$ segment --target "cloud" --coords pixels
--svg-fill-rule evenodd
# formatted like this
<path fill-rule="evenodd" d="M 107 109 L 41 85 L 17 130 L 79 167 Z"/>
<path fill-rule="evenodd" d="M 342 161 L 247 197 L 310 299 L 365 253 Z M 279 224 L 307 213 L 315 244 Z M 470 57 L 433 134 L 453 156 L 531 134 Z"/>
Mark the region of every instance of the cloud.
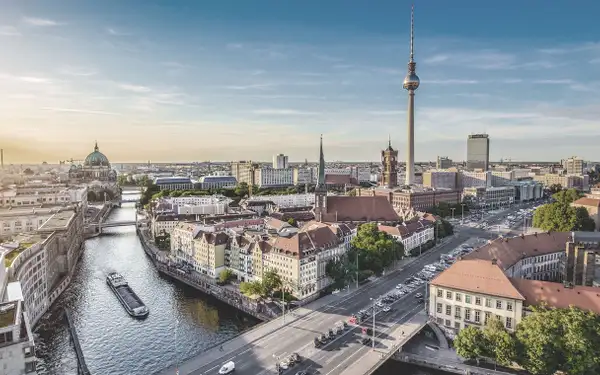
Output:
<path fill-rule="evenodd" d="M 148 93 L 152 91 L 149 87 L 138 85 L 126 84 L 122 83 L 117 85 L 120 89 L 136 93 Z"/>
<path fill-rule="evenodd" d="M 444 62 L 446 61 L 451 57 L 447 55 L 438 54 L 440 55 L 435 55 L 425 59 L 424 62 L 426 64 L 434 64 Z"/>
<path fill-rule="evenodd" d="M 114 36 L 128 36 L 132 34 L 125 32 L 112 27 L 107 27 L 105 30 L 107 34 Z"/>
<path fill-rule="evenodd" d="M 64 24 L 58 22 L 54 20 L 41 18 L 31 17 L 23 17 L 23 22 L 31 26 L 40 27 L 46 27 L 59 26 Z"/>
<path fill-rule="evenodd" d="M 174 61 L 164 61 L 166 62 L 162 62 L 161 65 L 171 68 L 177 69 L 181 69 L 190 68 L 191 66 Z"/>
<path fill-rule="evenodd" d="M 571 84 L 574 82 L 572 80 L 568 79 L 547 79 L 545 80 L 534 80 L 533 83 L 535 84 L 539 84 L 558 85 L 566 85 Z"/>
<path fill-rule="evenodd" d="M 239 43 L 228 43 L 226 46 L 227 49 L 234 50 L 242 49 L 244 46 L 243 44 Z"/>
<path fill-rule="evenodd" d="M 28 83 L 41 84 L 51 83 L 52 81 L 49 79 L 40 77 L 28 76 L 20 76 L 16 77 L 13 77 L 20 81 Z"/>
<path fill-rule="evenodd" d="M 446 79 L 444 80 L 427 80 L 422 82 L 428 84 L 447 85 L 451 85 L 470 84 L 477 84 L 480 82 L 476 80 L 452 79 Z"/>
<path fill-rule="evenodd" d="M 375 116 L 392 116 L 403 115 L 407 113 L 405 111 L 393 110 L 383 110 L 379 111 L 369 111 L 368 114 Z"/>
<path fill-rule="evenodd" d="M 251 111 L 255 114 L 260 115 L 275 116 L 279 115 L 288 116 L 293 116 L 318 115 L 318 112 L 302 111 L 291 109 L 258 109 L 258 110 Z"/>
<path fill-rule="evenodd" d="M 591 60 L 588 62 L 591 64 L 600 64 L 600 58 L 595 58 Z"/>
<path fill-rule="evenodd" d="M 240 91 L 245 90 L 266 90 L 274 88 L 277 85 L 270 83 L 266 83 L 262 84 L 258 84 L 240 85 L 236 85 L 224 86 L 225 89 L 232 90 L 236 90 Z"/>
<path fill-rule="evenodd" d="M 13 26 L 0 26 L 0 36 L 21 36 L 21 34 L 18 29 Z"/>
<path fill-rule="evenodd" d="M 44 107 L 41 109 L 43 110 L 55 112 L 72 113 L 82 114 L 103 115 L 107 115 L 116 116 L 120 115 L 119 113 L 103 111 L 93 110 L 80 109 L 70 108 L 45 107 Z"/>
<path fill-rule="evenodd" d="M 86 77 L 93 76 L 97 74 L 97 72 L 91 69 L 90 69 L 82 67 L 64 66 L 60 71 L 61 74 L 65 75 L 81 77 Z"/>

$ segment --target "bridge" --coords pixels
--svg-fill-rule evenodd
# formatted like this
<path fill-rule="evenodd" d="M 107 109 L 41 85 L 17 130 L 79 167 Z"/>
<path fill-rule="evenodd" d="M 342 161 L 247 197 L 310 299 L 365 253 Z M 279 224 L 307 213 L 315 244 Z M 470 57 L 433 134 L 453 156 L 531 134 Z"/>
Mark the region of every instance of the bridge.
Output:
<path fill-rule="evenodd" d="M 98 233 L 102 233 L 103 229 L 110 228 L 125 226 L 136 226 L 138 222 L 137 219 L 137 214 L 136 216 L 136 220 L 132 220 L 116 221 L 109 222 L 89 223 L 88 225 L 90 228 L 95 229 Z"/>
<path fill-rule="evenodd" d="M 298 353 L 303 360 L 291 369 L 283 371 L 283 375 L 291 375 L 303 370 L 312 373 L 318 372 L 322 375 L 352 374 L 369 375 L 397 352 L 428 323 L 423 304 L 415 297 L 416 293 L 425 293 L 425 285 L 395 301 L 390 312 L 378 311 L 371 300 L 392 290 L 406 278 L 421 270 L 424 265 L 438 260 L 440 254 L 449 252 L 472 236 L 462 233 L 447 242 L 406 263 L 399 269 L 390 273 L 376 281 L 349 292 L 343 291 L 337 294 L 327 296 L 295 310 L 290 314 L 259 325 L 241 335 L 220 344 L 177 366 L 180 375 L 200 375 L 216 373 L 225 362 L 234 361 L 237 375 L 276 374 L 275 365 L 292 353 Z M 348 329 L 319 349 L 314 347 L 313 339 L 335 327 L 339 321 L 346 321 L 360 309 L 374 309 L 376 313 L 374 322 L 369 318 L 360 325 L 350 325 Z M 374 345 L 364 345 L 360 342 L 365 336 L 362 329 L 374 327 Z M 175 373 L 176 367 L 157 373 L 161 375 L 171 375 Z"/>

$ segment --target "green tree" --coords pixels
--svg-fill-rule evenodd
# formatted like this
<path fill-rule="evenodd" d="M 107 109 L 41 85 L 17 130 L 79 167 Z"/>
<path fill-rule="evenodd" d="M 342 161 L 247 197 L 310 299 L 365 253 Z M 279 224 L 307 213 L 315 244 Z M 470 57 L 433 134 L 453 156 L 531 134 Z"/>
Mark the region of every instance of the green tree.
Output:
<path fill-rule="evenodd" d="M 247 296 L 258 296 L 262 297 L 266 296 L 266 294 L 262 284 L 260 281 L 254 281 L 250 282 L 242 282 L 239 287 L 241 292 L 242 293 Z"/>
<path fill-rule="evenodd" d="M 494 317 L 489 319 L 483 332 L 485 340 L 485 347 L 486 356 L 495 359 L 496 363 L 505 366 L 509 365 L 517 358 L 516 347 L 516 341 L 514 338 L 506 329 L 503 322 L 498 317 Z"/>
<path fill-rule="evenodd" d="M 239 197 L 243 197 L 248 195 L 249 191 L 248 185 L 246 182 L 242 182 L 238 184 L 234 190 L 234 192 L 235 196 Z"/>
<path fill-rule="evenodd" d="M 228 269 L 226 269 L 219 274 L 219 278 L 222 283 L 227 283 L 231 281 L 234 277 L 235 276 L 232 270 Z"/>
<path fill-rule="evenodd" d="M 283 282 L 280 276 L 275 269 L 270 269 L 263 274 L 262 282 L 262 286 L 264 291 L 264 295 L 268 295 L 272 294 L 276 290 L 280 290 L 283 286 Z"/>
<path fill-rule="evenodd" d="M 580 193 L 576 189 L 561 190 L 553 195 L 554 202 L 538 207 L 535 212 L 533 218 L 533 226 L 548 231 L 592 231 L 596 228 L 593 221 L 589 216 L 588 211 L 582 207 L 572 207 L 570 204 L 581 197 Z"/>
<path fill-rule="evenodd" d="M 482 330 L 472 326 L 468 326 L 460 331 L 454 340 L 454 345 L 457 351 L 457 354 L 462 357 L 469 360 L 475 360 L 479 361 L 479 359 L 485 356 L 488 348 L 487 349 L 486 339 Z"/>
<path fill-rule="evenodd" d="M 364 270 L 367 269 L 372 271 L 376 274 L 381 274 L 384 268 L 390 266 L 393 262 L 402 258 L 404 254 L 404 249 L 403 245 L 388 234 L 379 230 L 376 223 L 367 223 L 360 226 L 356 236 L 352 239 L 351 246 L 358 253 L 360 269 Z"/>
<path fill-rule="evenodd" d="M 293 218 L 289 218 L 286 222 L 292 226 L 297 227 L 297 223 L 295 219 Z"/>
<path fill-rule="evenodd" d="M 552 194 L 554 194 L 562 190 L 562 186 L 559 184 L 552 184 L 548 189 L 548 191 Z"/>

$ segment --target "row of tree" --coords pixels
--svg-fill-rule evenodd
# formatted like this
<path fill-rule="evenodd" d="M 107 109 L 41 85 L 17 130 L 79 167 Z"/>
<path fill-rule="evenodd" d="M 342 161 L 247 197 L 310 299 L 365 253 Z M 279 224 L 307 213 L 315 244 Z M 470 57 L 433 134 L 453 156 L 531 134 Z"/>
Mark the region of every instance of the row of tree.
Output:
<path fill-rule="evenodd" d="M 595 227 L 594 221 L 590 218 L 587 210 L 583 207 L 572 207 L 571 204 L 582 196 L 576 189 L 570 189 L 566 190 L 562 190 L 552 195 L 554 202 L 538 207 L 533 215 L 533 227 L 548 231 L 594 231 Z"/>
<path fill-rule="evenodd" d="M 257 296 L 263 298 L 271 297 L 277 292 L 283 290 L 284 286 L 285 286 L 281 277 L 276 270 L 271 269 L 264 272 L 262 280 L 258 281 L 258 280 L 250 282 L 242 282 L 239 287 L 242 293 L 248 296 Z"/>
<path fill-rule="evenodd" d="M 478 361 L 483 358 L 490 358 L 500 365 L 508 366 L 517 364 L 535 375 L 549 375 L 561 371 L 570 375 L 587 375 L 600 374 L 600 318 L 595 314 L 572 307 L 568 309 L 549 309 L 540 307 L 533 308 L 533 312 L 519 323 L 514 333 L 508 332 L 499 318 L 490 318 L 483 330 L 470 326 L 460 331 L 454 341 L 454 345 L 459 355 L 464 358 Z"/>
<path fill-rule="evenodd" d="M 330 261 L 326 267 L 326 273 L 332 279 L 334 288 L 341 288 L 353 281 L 358 277 L 358 282 L 373 275 L 380 275 L 383 270 L 404 257 L 404 249 L 403 245 L 390 235 L 385 232 L 379 230 L 376 223 L 367 223 L 358 227 L 357 235 L 351 240 L 351 249 L 341 258 Z"/>

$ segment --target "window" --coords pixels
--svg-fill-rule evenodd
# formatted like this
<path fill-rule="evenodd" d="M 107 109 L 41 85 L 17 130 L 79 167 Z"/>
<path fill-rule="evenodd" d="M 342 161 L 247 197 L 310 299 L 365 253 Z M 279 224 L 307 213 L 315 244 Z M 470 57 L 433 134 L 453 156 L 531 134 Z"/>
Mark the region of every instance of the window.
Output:
<path fill-rule="evenodd" d="M 437 289 L 437 297 L 438 297 L 442 298 L 443 296 L 443 290 L 441 289 Z"/>
<path fill-rule="evenodd" d="M 437 303 L 437 313 L 440 313 L 441 315 L 443 308 L 441 303 Z"/>
<path fill-rule="evenodd" d="M 484 324 L 487 324 L 488 321 L 491 317 L 491 312 L 487 312 L 486 310 L 485 315 Z"/>
<path fill-rule="evenodd" d="M 455 322 L 455 329 L 460 329 L 461 327 L 461 326 L 460 322 Z"/>
<path fill-rule="evenodd" d="M 465 319 L 466 321 L 470 321 L 471 319 L 471 309 L 466 308 L 465 311 Z"/>
<path fill-rule="evenodd" d="M 462 300 L 462 294 L 460 293 L 456 293 L 455 296 L 456 301 L 461 302 Z"/>
<path fill-rule="evenodd" d="M 479 297 L 475 297 L 475 304 L 477 305 L 481 305 L 481 298 Z"/>
<path fill-rule="evenodd" d="M 445 325 L 449 327 L 451 327 L 451 321 L 449 320 L 445 320 Z"/>
<path fill-rule="evenodd" d="M 480 323 L 480 311 L 476 310 L 475 311 L 475 320 L 474 320 L 476 323 Z"/>
<path fill-rule="evenodd" d="M 452 299 L 452 293 L 451 291 L 447 291 L 446 294 L 446 298 L 448 299 Z"/>
<path fill-rule="evenodd" d="M 496 309 L 502 309 L 502 301 L 500 300 L 496 300 Z"/>
<path fill-rule="evenodd" d="M 469 295 L 465 295 L 465 303 L 470 304 L 471 304 L 471 296 Z"/>
<path fill-rule="evenodd" d="M 506 309 L 509 311 L 513 311 L 513 307 L 512 302 L 507 302 L 506 305 Z"/>
<path fill-rule="evenodd" d="M 461 307 L 459 306 L 455 306 L 455 318 L 459 318 L 460 320 L 461 316 Z"/>
<path fill-rule="evenodd" d="M 488 298 L 486 298 L 485 301 L 485 306 L 488 307 L 492 307 L 492 299 Z"/>
<path fill-rule="evenodd" d="M 450 316 L 451 314 L 451 310 L 452 306 L 450 305 L 446 305 L 446 310 L 445 314 Z"/>
<path fill-rule="evenodd" d="M 508 317 L 506 319 L 506 328 L 508 329 L 512 329 L 512 318 Z"/>

